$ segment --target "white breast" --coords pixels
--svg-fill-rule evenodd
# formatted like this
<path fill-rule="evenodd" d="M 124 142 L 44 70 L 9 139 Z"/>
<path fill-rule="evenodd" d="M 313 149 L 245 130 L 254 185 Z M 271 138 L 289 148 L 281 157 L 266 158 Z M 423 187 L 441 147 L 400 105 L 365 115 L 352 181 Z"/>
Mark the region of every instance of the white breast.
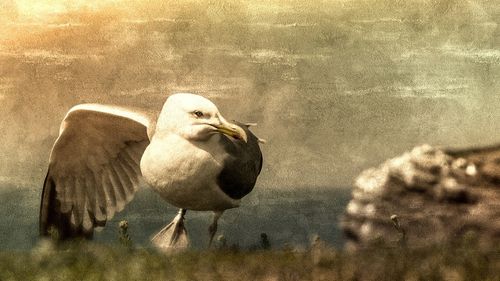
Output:
<path fill-rule="evenodd" d="M 154 138 L 146 149 L 141 160 L 141 171 L 146 182 L 168 202 L 178 207 L 193 210 L 222 210 L 238 206 L 239 200 L 234 200 L 227 196 L 217 185 L 217 177 L 222 169 L 223 162 L 226 154 L 219 144 L 220 135 L 215 135 L 201 146 L 195 143 L 190 142 L 175 134 L 171 134 L 162 137 Z"/>

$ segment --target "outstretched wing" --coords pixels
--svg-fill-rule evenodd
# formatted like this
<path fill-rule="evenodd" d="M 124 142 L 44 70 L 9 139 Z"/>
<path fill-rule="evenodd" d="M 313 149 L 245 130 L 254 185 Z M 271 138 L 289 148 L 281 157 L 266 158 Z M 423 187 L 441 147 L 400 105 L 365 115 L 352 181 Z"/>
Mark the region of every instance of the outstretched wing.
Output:
<path fill-rule="evenodd" d="M 114 213 L 122 210 L 127 203 L 131 201 L 138 186 L 138 180 L 141 175 L 140 168 L 140 160 L 149 140 L 147 131 L 150 124 L 147 115 L 111 106 L 85 104 L 73 107 L 68 113 L 62 122 L 59 136 L 54 145 L 51 154 L 48 172 L 44 184 L 39 217 L 40 235 L 44 236 L 49 235 L 52 229 L 57 230 L 60 239 L 82 236 L 88 238 L 92 237 L 94 228 L 98 226 L 104 226 L 107 220 L 113 217 Z"/>

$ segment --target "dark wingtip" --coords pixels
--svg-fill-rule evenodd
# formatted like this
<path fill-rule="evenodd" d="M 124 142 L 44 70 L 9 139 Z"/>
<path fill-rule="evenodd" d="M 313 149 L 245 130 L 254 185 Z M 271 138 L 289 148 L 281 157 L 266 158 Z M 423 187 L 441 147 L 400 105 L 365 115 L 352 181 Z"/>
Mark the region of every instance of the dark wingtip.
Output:
<path fill-rule="evenodd" d="M 51 176 L 50 168 L 45 179 L 41 199 L 39 218 L 39 233 L 40 237 L 49 237 L 55 240 L 65 240 L 73 238 L 80 238 L 91 239 L 93 236 L 93 227 L 87 231 L 81 226 L 75 226 L 71 224 L 70 216 L 72 212 L 64 213 L 60 212 L 60 204 L 57 198 L 56 184 Z"/>
<path fill-rule="evenodd" d="M 43 188 L 40 207 L 39 216 L 39 236 L 49 236 L 49 215 L 51 207 L 51 202 L 54 202 L 55 196 L 55 185 L 53 181 L 50 177 L 50 169 L 45 178 Z"/>

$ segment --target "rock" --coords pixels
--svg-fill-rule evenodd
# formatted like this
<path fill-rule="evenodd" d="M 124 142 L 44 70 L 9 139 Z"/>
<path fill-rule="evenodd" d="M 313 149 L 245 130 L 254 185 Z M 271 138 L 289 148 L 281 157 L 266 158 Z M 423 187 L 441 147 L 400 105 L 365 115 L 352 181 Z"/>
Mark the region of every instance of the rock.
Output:
<path fill-rule="evenodd" d="M 452 201 L 461 203 L 465 203 L 471 200 L 469 194 L 467 186 L 458 183 L 456 179 L 453 177 L 448 176 L 441 180 L 439 184 L 435 189 L 435 198 L 441 201 L 447 201 L 445 200 Z"/>
<path fill-rule="evenodd" d="M 378 167 L 365 170 L 356 178 L 352 195 L 352 199 L 347 206 L 341 224 L 347 240 L 347 247 L 354 250 L 377 241 L 396 245 L 404 235 L 405 245 L 418 247 L 432 243 L 440 243 L 456 239 L 470 231 L 477 232 L 482 245 L 486 247 L 494 243 L 500 243 L 500 146 L 460 150 L 440 149 L 425 144 L 383 163 Z"/>

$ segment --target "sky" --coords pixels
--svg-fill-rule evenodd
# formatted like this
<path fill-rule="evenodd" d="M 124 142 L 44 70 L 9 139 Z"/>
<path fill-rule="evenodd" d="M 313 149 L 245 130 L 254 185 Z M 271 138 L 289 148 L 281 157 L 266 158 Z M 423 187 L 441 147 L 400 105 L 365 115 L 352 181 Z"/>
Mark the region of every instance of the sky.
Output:
<path fill-rule="evenodd" d="M 0 36 L 0 129 L 3 133 L 0 139 L 0 183 L 11 183 L 19 187 L 40 188 L 47 169 L 48 157 L 64 114 L 75 104 L 95 102 L 160 109 L 168 95 L 177 92 L 193 92 L 214 100 L 226 118 L 259 123 L 253 132 L 268 141 L 263 147 L 264 167 L 257 185 L 263 188 L 289 189 L 298 188 L 348 188 L 360 172 L 423 143 L 440 146 L 477 146 L 500 142 L 500 83 L 498 79 L 500 72 L 500 6 L 492 1 L 415 0 L 411 1 L 373 1 L 349 0 L 327 1 L 150 1 L 128 0 L 120 1 L 4 0 L 0 5 L 0 23 L 4 29 Z"/>

